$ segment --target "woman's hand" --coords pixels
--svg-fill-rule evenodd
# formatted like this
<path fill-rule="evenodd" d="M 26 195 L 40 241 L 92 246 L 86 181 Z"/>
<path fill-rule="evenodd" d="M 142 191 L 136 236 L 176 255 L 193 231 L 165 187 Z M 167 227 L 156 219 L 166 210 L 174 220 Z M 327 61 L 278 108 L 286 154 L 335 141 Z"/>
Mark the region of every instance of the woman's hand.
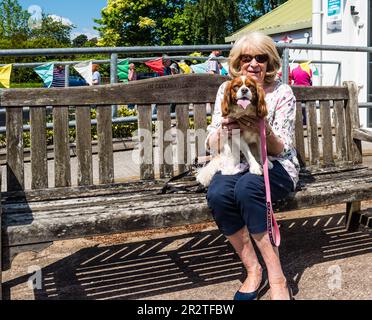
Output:
<path fill-rule="evenodd" d="M 223 117 L 221 123 L 221 127 L 219 128 L 223 131 L 227 130 L 228 135 L 230 136 L 232 135 L 232 131 L 235 130 L 240 129 L 241 131 L 241 128 L 238 122 L 234 119 L 227 117 Z"/>
<path fill-rule="evenodd" d="M 244 116 L 238 119 L 238 120 L 241 130 L 246 130 L 252 131 L 258 134 L 260 134 L 260 119 L 256 117 L 248 116 Z M 265 120 L 266 136 L 268 136 L 272 134 L 272 129 L 270 125 L 267 120 L 266 118 Z"/>

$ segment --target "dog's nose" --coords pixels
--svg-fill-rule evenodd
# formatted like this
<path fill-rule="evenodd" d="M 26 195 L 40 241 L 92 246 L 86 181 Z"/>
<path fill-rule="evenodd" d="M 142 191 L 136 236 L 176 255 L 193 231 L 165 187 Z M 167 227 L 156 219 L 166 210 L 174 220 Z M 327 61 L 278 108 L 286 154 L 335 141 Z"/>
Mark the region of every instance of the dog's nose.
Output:
<path fill-rule="evenodd" d="M 244 93 L 244 95 L 248 93 L 248 88 L 242 88 L 241 91 L 243 95 Z"/>

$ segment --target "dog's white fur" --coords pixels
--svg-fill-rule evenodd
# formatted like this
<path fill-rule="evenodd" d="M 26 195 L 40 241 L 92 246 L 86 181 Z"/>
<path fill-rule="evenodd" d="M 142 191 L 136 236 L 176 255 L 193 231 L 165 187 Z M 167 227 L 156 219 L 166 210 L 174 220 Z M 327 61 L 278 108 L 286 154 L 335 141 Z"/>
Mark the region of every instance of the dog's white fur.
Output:
<path fill-rule="evenodd" d="M 242 152 L 246 159 L 249 166 L 249 172 L 253 174 L 262 175 L 263 171 L 261 164 L 262 162 L 260 137 L 259 133 L 247 129 L 240 134 L 232 134 L 232 136 L 224 139 L 222 148 L 219 154 L 214 157 L 205 167 L 201 168 L 196 177 L 197 181 L 204 186 L 208 186 L 216 172 L 220 171 L 224 175 L 232 175 L 237 174 L 240 170 L 239 166 L 240 162 L 240 152 Z M 232 80 L 226 85 L 224 100 L 222 104 L 222 114 L 234 119 L 238 119 L 245 115 L 256 117 L 266 116 L 267 112 L 264 100 L 264 92 L 254 80 L 245 76 L 240 77 Z M 236 101 L 249 100 L 245 108 Z M 273 167 L 272 162 L 268 161 L 270 170 Z"/>

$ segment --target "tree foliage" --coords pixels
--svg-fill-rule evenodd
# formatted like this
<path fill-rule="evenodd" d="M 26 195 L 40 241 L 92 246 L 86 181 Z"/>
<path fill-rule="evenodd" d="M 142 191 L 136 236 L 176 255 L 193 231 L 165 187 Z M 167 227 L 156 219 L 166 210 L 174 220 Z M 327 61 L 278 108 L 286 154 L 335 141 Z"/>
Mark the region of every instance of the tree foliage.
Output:
<path fill-rule="evenodd" d="M 94 21 L 99 25 L 96 29 L 102 34 L 98 45 L 111 46 L 150 45 L 212 44 L 223 43 L 226 36 L 285 2 L 285 0 L 167 0 L 108 0 L 108 4 L 101 12 L 102 18 Z"/>
<path fill-rule="evenodd" d="M 265 14 L 271 11 L 280 5 L 286 2 L 288 0 L 252 0 L 248 1 L 244 0 L 238 0 L 238 4 L 241 15 L 243 19 L 246 23 L 249 23 L 255 20 Z"/>
<path fill-rule="evenodd" d="M 0 3 L 0 37 L 3 39 L 23 40 L 27 39 L 29 29 L 28 26 L 28 21 L 30 14 L 22 8 L 19 4 L 17 0 L 2 0 Z"/>
<path fill-rule="evenodd" d="M 74 27 L 73 25 L 69 25 L 65 24 L 61 21 L 55 20 L 50 16 L 43 14 L 41 22 L 39 26 L 31 29 L 30 32 L 30 39 L 54 39 L 59 43 L 64 46 L 69 46 L 71 43 L 70 36 L 71 38 L 71 32 Z"/>
<path fill-rule="evenodd" d="M 86 43 L 88 41 L 88 37 L 84 34 L 81 34 L 79 35 L 72 40 L 72 46 L 75 47 L 83 47 Z"/>

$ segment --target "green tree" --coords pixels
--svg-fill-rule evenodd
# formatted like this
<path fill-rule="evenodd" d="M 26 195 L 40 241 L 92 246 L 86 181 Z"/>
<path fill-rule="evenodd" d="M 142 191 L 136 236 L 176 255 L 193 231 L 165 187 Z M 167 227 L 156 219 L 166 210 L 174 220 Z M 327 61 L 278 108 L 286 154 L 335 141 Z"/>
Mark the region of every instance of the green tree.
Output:
<path fill-rule="evenodd" d="M 239 9 L 242 17 L 246 23 L 249 23 L 253 21 L 271 11 L 280 5 L 286 2 L 288 0 L 251 0 L 248 2 L 245 0 L 238 0 Z"/>
<path fill-rule="evenodd" d="M 71 42 L 70 38 L 72 29 L 76 27 L 73 25 L 65 24 L 61 21 L 54 20 L 52 17 L 45 14 L 43 14 L 42 19 L 40 26 L 31 29 L 30 34 L 30 39 L 40 39 L 44 38 L 49 39 L 54 39 L 63 46 L 70 46 Z"/>
<path fill-rule="evenodd" d="M 108 4 L 101 12 L 101 18 L 94 21 L 100 25 L 94 29 L 99 31 L 101 35 L 99 45 L 109 46 L 142 45 L 158 45 L 170 43 L 174 37 L 174 31 L 179 23 L 168 20 L 175 17 L 179 17 L 183 9 L 185 1 L 179 0 L 139 0 L 135 1 L 129 0 L 108 0 Z"/>
<path fill-rule="evenodd" d="M 88 41 L 88 37 L 84 34 L 81 34 L 79 35 L 72 40 L 72 46 L 75 47 L 83 47 L 86 43 Z"/>
<path fill-rule="evenodd" d="M 192 36 L 195 43 L 206 44 L 211 44 L 224 43 L 225 36 L 243 26 L 243 21 L 240 17 L 238 2 L 229 0 L 200 0 L 193 4 L 192 12 L 193 10 L 192 28 Z"/>
<path fill-rule="evenodd" d="M 27 39 L 28 31 L 29 31 L 28 24 L 28 20 L 30 17 L 29 13 L 23 9 L 17 0 L 2 0 L 0 3 L 0 37 L 2 38 L 11 39 L 15 41 L 23 40 Z"/>

